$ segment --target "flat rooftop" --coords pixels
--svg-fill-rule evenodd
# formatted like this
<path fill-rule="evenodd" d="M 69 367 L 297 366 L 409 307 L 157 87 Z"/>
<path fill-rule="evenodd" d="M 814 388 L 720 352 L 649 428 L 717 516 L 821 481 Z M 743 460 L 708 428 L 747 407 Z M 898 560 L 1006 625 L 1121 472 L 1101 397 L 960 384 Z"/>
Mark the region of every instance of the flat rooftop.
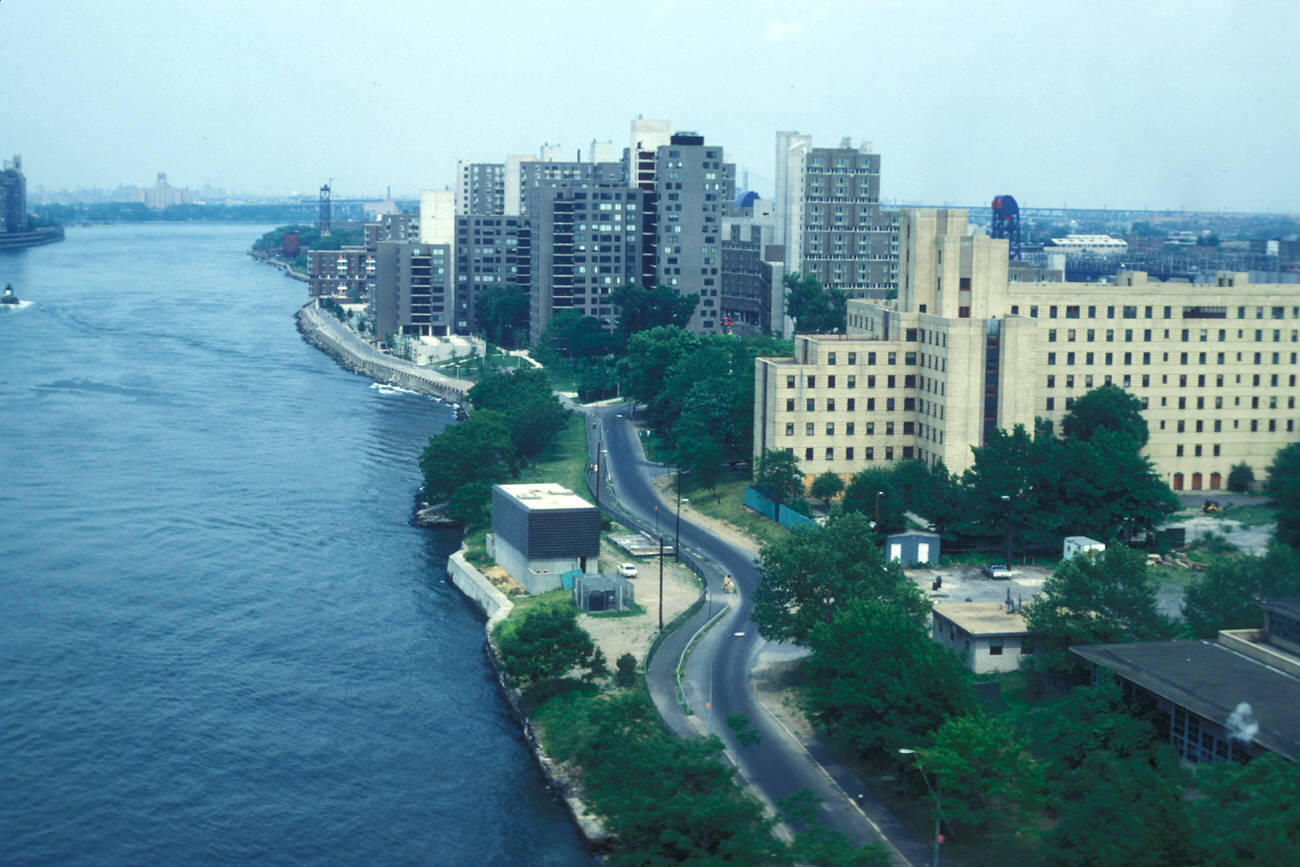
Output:
<path fill-rule="evenodd" d="M 1028 629 L 1022 613 L 1007 613 L 1005 602 L 948 602 L 933 605 L 933 611 L 973 636 L 1019 635 L 1027 633 Z"/>
<path fill-rule="evenodd" d="M 558 483 L 533 483 L 529 484 L 520 484 L 498 485 L 501 490 L 532 510 L 596 508 L 594 505 Z"/>
<path fill-rule="evenodd" d="M 1072 647 L 1071 651 L 1086 660 L 1109 670 L 1123 678 L 1202 717 L 1223 725 L 1241 702 L 1248 703 L 1260 728 L 1253 740 L 1261 746 L 1295 761 L 1300 755 L 1300 679 L 1213 641 L 1173 641 Z"/>

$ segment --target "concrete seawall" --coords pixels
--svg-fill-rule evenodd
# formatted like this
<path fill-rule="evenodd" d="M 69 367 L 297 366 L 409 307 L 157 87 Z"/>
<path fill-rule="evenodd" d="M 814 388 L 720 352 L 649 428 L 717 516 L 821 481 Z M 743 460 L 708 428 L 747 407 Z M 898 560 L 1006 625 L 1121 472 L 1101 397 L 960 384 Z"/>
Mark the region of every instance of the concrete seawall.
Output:
<path fill-rule="evenodd" d="M 466 393 L 473 382 L 451 378 L 428 368 L 386 355 L 373 348 L 335 318 L 317 309 L 314 302 L 308 302 L 296 315 L 298 328 L 305 340 L 336 360 L 344 368 L 377 381 L 433 396 L 465 407 Z"/>
<path fill-rule="evenodd" d="M 576 793 L 574 781 L 559 764 L 545 754 L 534 725 L 523 710 L 521 694 L 507 682 L 498 651 L 492 639 L 492 633 L 498 623 L 508 617 L 514 606 L 479 570 L 464 560 L 463 549 L 451 555 L 447 564 L 447 573 L 452 583 L 487 615 L 485 650 L 493 667 L 499 685 L 515 716 L 520 722 L 523 733 L 539 766 L 549 785 L 562 801 L 575 824 L 593 851 L 598 852 L 609 848 L 611 837 L 600 818 L 592 812 Z"/>

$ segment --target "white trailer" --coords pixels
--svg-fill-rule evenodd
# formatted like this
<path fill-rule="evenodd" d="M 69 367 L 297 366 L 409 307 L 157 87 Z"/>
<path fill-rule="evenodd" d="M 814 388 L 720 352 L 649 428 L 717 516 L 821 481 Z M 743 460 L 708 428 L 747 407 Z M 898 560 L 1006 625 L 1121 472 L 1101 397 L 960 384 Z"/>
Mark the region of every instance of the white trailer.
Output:
<path fill-rule="evenodd" d="M 1079 553 L 1086 553 L 1089 557 L 1094 557 L 1105 550 L 1106 544 L 1085 536 L 1072 536 L 1064 538 L 1063 551 L 1063 559 L 1067 560 Z"/>

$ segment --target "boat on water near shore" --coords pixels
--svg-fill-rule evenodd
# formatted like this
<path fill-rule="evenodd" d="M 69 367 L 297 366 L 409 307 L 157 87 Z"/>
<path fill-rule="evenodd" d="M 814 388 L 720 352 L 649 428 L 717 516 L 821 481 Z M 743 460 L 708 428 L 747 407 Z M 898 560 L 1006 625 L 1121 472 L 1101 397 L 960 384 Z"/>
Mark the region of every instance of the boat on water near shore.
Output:
<path fill-rule="evenodd" d="M 15 295 L 11 284 L 7 284 L 4 291 L 3 296 L 0 296 L 0 303 L 7 304 L 11 304 L 15 305 L 20 303 L 20 299 Z"/>

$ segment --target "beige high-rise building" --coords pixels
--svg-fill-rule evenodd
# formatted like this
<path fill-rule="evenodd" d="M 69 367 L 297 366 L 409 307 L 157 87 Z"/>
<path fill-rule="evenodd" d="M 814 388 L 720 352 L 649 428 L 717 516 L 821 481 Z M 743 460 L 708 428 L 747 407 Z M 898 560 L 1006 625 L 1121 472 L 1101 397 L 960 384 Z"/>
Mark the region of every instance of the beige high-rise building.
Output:
<path fill-rule="evenodd" d="M 1083 393 L 1111 382 L 1141 399 L 1151 436 L 1146 450 L 1162 477 L 1176 490 L 1210 490 L 1224 487 L 1231 466 L 1245 461 L 1262 478 L 1278 449 L 1297 440 L 1296 377 L 1300 370 L 1300 285 L 1250 283 L 1246 274 L 1223 272 L 1213 285 L 1152 281 L 1143 272 L 1123 272 L 1110 283 L 1019 282 L 1008 279 L 1007 242 L 968 233 L 965 210 L 912 210 L 902 218 L 898 302 L 849 301 L 846 335 L 796 335 L 794 358 L 758 358 L 755 400 L 755 448 L 792 450 L 809 477 L 828 470 L 847 476 L 882 462 L 913 458 L 962 472 L 993 428 L 1032 427 L 1036 417 L 1059 423 Z"/>

